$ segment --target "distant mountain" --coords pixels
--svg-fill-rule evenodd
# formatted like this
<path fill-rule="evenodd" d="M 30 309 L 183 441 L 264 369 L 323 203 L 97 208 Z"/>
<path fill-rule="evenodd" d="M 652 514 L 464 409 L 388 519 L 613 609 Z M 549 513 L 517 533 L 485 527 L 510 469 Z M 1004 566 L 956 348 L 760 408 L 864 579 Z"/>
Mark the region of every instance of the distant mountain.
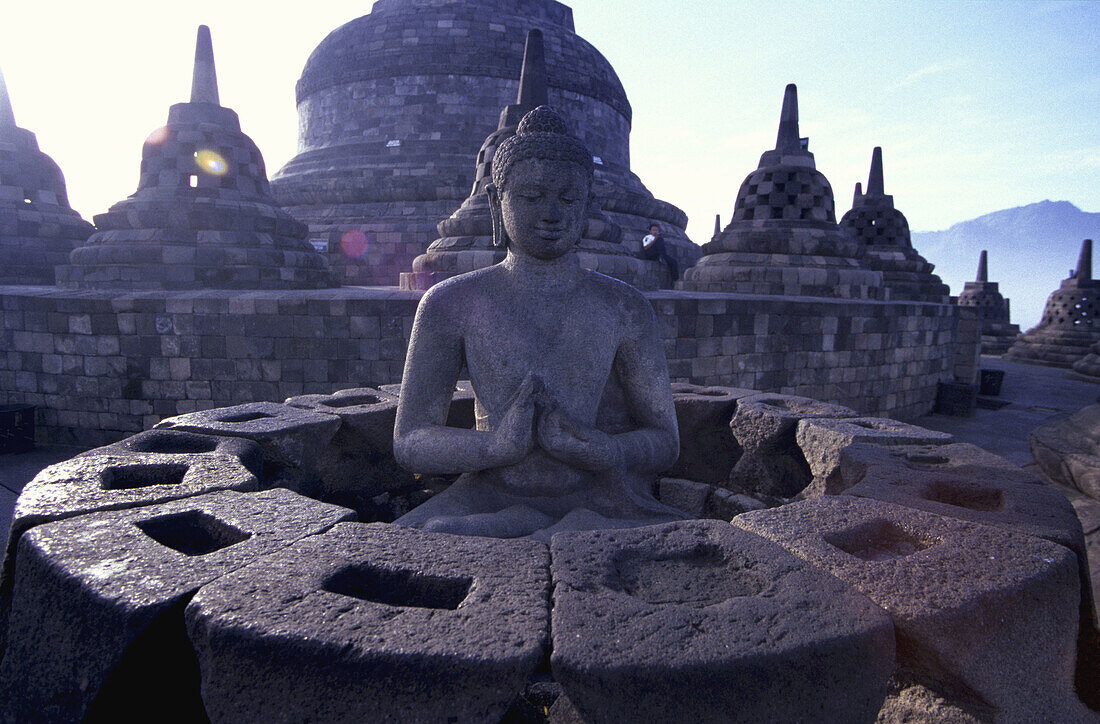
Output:
<path fill-rule="evenodd" d="M 1096 242 L 1097 255 L 1094 261 L 1094 276 L 1100 276 L 1100 213 L 1083 212 L 1069 201 L 1047 201 L 994 212 L 971 220 L 958 223 L 943 231 L 912 232 L 912 242 L 917 251 L 936 266 L 935 272 L 950 286 L 953 296 L 962 291 L 963 283 L 975 279 L 981 249 L 989 251 L 989 281 L 999 282 L 1001 293 L 1011 300 L 1011 320 L 1025 331 L 1039 322 L 1047 298 L 1076 266 L 1082 241 L 1088 237 Z"/>

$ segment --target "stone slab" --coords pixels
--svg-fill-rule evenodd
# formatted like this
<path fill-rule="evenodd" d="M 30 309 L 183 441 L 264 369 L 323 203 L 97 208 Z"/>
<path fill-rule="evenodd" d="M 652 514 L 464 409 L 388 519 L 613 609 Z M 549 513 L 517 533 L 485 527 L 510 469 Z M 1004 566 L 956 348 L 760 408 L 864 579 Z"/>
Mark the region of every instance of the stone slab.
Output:
<path fill-rule="evenodd" d="M 840 461 L 840 455 L 844 448 L 856 443 L 870 443 L 883 446 L 948 444 L 953 441 L 953 435 L 886 418 L 854 417 L 846 419 L 804 419 L 799 421 L 795 435 L 798 446 L 803 453 L 813 475 L 813 489 L 809 494 L 833 489 Z"/>
<path fill-rule="evenodd" d="M 0 696 L 6 720 L 78 721 L 82 719 L 137 720 L 160 710 L 182 720 L 203 718 L 197 668 L 183 629 L 183 607 L 198 587 L 302 537 L 320 533 L 340 521 L 353 519 L 351 511 L 305 498 L 290 491 L 280 489 L 255 493 L 220 491 L 137 509 L 94 513 L 38 526 L 24 535 L 19 543 L 7 651 L 0 669 Z"/>
<path fill-rule="evenodd" d="M 186 609 L 188 632 L 199 658 L 205 707 L 213 721 L 369 721 L 498 721 L 546 653 L 549 622 L 549 562 L 546 547 L 533 541 L 503 540 L 436 534 L 391 525 L 346 523 L 225 576 L 200 591 Z"/>
<path fill-rule="evenodd" d="M 866 594 L 889 614 L 898 632 L 898 664 L 920 673 L 925 682 L 944 683 L 972 705 L 992 707 L 1003 721 L 1089 721 L 1090 715 L 1074 694 L 1073 685 L 1080 592 L 1076 560 L 1071 551 L 1042 539 L 868 499 L 840 496 L 805 501 L 770 510 L 747 513 L 734 519 L 734 524 L 772 540 Z"/>
<path fill-rule="evenodd" d="M 676 464 L 667 472 L 668 476 L 716 484 L 725 482 L 741 454 L 741 448 L 734 437 L 729 425 L 739 400 L 759 393 L 748 389 L 694 385 L 685 383 L 673 383 L 673 397 L 679 430 L 680 454 Z"/>
<path fill-rule="evenodd" d="M 760 537 L 716 521 L 690 521 L 636 529 L 557 534 L 551 543 L 554 586 L 552 671 L 571 702 L 590 721 L 874 721 L 894 662 L 892 626 L 881 610 L 853 590 Z"/>
<path fill-rule="evenodd" d="M 173 454 L 191 454 L 195 455 L 211 453 L 236 457 L 246 469 L 258 476 L 262 475 L 263 451 L 255 441 L 239 437 L 228 437 L 187 432 L 169 429 L 159 430 L 155 429 L 141 432 L 115 443 L 81 453 L 80 457 L 103 455 L 120 455 L 150 453 Z"/>

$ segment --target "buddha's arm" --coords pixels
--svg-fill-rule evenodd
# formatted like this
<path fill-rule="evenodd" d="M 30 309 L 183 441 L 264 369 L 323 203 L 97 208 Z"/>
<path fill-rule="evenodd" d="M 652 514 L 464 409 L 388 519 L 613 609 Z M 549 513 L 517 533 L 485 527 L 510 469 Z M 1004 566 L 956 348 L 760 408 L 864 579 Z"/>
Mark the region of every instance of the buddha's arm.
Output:
<path fill-rule="evenodd" d="M 525 381 L 497 428 L 491 432 L 447 427 L 445 422 L 455 383 L 463 363 L 463 348 L 460 325 L 450 312 L 456 307 L 437 298 L 434 288 L 426 294 L 418 308 L 407 353 L 394 432 L 394 452 L 398 463 L 412 472 L 426 474 L 449 474 L 473 472 L 516 463 L 530 451 L 537 382 L 532 379 Z"/>
<path fill-rule="evenodd" d="M 645 313 L 635 333 L 626 335 L 618 350 L 614 365 L 633 416 L 639 423 L 638 429 L 611 436 L 622 453 L 623 462 L 627 468 L 648 473 L 659 472 L 673 466 L 679 454 L 679 436 L 666 359 L 652 308 L 645 304 Z"/>

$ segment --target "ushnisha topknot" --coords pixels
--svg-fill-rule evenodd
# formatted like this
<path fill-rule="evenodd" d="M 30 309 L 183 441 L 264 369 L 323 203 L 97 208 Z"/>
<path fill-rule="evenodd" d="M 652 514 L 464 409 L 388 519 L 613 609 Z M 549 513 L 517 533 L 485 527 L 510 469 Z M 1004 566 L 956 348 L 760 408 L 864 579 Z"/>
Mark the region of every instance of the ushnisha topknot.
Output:
<path fill-rule="evenodd" d="M 591 154 L 581 141 L 571 134 L 561 116 L 549 106 L 542 105 L 527 113 L 518 124 L 515 134 L 499 146 L 492 160 L 492 179 L 497 188 L 502 188 L 511 166 L 522 160 L 535 158 L 573 163 L 584 168 L 590 182 L 593 176 L 594 168 Z"/>

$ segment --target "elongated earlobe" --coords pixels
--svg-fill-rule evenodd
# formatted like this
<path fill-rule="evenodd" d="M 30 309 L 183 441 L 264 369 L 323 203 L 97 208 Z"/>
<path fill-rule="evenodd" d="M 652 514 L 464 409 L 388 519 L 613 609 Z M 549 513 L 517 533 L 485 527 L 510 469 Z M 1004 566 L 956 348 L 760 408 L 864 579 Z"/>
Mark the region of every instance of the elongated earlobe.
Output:
<path fill-rule="evenodd" d="M 503 221 L 502 206 L 498 190 L 495 184 L 488 184 L 486 190 L 492 221 L 493 243 L 495 247 L 507 248 L 509 239 Z"/>

